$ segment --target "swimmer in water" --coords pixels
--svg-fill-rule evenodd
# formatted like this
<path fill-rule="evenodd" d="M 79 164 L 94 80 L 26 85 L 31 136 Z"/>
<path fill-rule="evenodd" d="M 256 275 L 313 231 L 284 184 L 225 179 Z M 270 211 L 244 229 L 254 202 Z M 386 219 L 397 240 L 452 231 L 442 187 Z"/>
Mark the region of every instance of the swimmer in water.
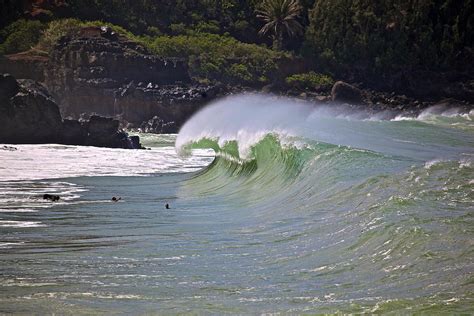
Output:
<path fill-rule="evenodd" d="M 170 207 L 168 203 L 166 203 L 165 206 L 166 209 L 170 209 Z"/>
<path fill-rule="evenodd" d="M 118 198 L 114 196 L 113 198 L 112 196 L 112 200 L 113 202 L 117 202 L 122 199 L 120 198 L 122 197 L 118 197 Z"/>
<path fill-rule="evenodd" d="M 60 197 L 58 195 L 44 194 L 43 197 L 43 199 L 48 200 L 55 202 L 55 201 L 59 201 Z"/>

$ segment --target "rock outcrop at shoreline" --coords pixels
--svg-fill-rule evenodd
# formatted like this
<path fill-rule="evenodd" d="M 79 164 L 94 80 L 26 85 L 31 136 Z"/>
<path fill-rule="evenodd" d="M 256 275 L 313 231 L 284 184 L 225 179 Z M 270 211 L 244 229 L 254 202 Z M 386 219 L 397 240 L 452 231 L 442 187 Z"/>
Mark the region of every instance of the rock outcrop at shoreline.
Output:
<path fill-rule="evenodd" d="M 14 77 L 8 74 L 0 74 L 0 143 L 24 144 L 55 143 L 70 145 L 85 145 L 103 147 L 134 149 L 142 148 L 137 137 L 129 137 L 127 133 L 119 130 L 119 121 L 98 116 L 92 116 L 88 121 L 62 120 L 58 105 L 43 86 L 34 81 L 26 79 L 17 81 Z"/>
<path fill-rule="evenodd" d="M 337 81 L 333 86 L 331 92 L 331 96 L 333 101 L 340 102 L 345 102 L 353 104 L 363 104 L 363 98 L 362 91 L 356 87 L 342 81 Z"/>
<path fill-rule="evenodd" d="M 49 142 L 56 143 L 60 142 L 60 135 L 62 127 L 61 116 L 57 105 L 47 93 L 44 88 L 33 81 L 27 80 L 16 81 L 10 74 L 0 75 L 0 143 L 44 143 Z"/>

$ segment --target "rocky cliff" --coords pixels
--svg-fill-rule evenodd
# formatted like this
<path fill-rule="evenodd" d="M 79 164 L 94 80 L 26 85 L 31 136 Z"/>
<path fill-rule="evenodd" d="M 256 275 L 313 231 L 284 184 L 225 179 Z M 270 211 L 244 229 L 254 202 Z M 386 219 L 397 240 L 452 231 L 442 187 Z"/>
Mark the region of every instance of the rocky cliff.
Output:
<path fill-rule="evenodd" d="M 91 27 L 82 30 L 81 35 L 71 38 L 64 37 L 57 44 L 50 57 L 45 72 L 45 84 L 58 102 L 63 116 L 77 117 L 82 113 L 95 113 L 108 116 L 118 117 L 137 126 L 156 115 L 165 122 L 175 122 L 174 126 L 178 126 L 217 91 L 216 87 L 193 85 L 189 76 L 186 62 L 181 59 L 163 59 L 152 54 L 138 44 L 121 37 L 107 29 Z"/>
<path fill-rule="evenodd" d="M 223 92 L 222 87 L 196 84 L 190 79 L 186 60 L 177 58 L 162 58 L 153 54 L 137 43 L 118 35 L 106 27 L 88 27 L 82 29 L 77 36 L 61 38 L 49 56 L 40 55 L 33 50 L 18 54 L 0 57 L 0 72 L 7 72 L 21 79 L 26 78 L 42 82 L 59 105 L 62 116 L 77 119 L 84 113 L 88 115 L 95 114 L 111 117 L 130 123 L 134 127 L 140 127 L 143 123 L 151 119 L 162 123 L 154 130 L 158 132 L 164 128 L 167 132 L 176 132 L 186 119 L 209 100 Z"/>
<path fill-rule="evenodd" d="M 31 79 L 36 81 L 43 82 L 44 80 L 44 71 L 48 62 L 48 56 L 40 55 L 33 50 L 28 51 L 16 54 L 4 56 L 0 56 L 0 73 L 7 73 L 12 74 L 15 78 L 24 79 Z"/>

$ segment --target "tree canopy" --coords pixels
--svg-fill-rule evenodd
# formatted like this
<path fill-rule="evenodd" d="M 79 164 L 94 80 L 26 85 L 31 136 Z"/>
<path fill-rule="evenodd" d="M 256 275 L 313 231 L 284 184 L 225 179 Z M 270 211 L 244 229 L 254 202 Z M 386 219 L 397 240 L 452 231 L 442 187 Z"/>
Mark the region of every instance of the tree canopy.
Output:
<path fill-rule="evenodd" d="M 195 33 L 223 35 L 224 43 L 229 36 L 238 42 L 269 46 L 273 43 L 276 50 L 284 48 L 295 55 L 302 55 L 313 64 L 316 70 L 337 73 L 357 72 L 363 75 L 381 75 L 404 69 L 446 70 L 456 66 L 461 68 L 465 66 L 462 61 L 474 55 L 474 0 L 391 0 L 381 1 L 359 0 L 151 0 L 62 0 L 61 12 L 48 8 L 51 12 L 33 21 L 22 13 L 25 9 L 22 5 L 49 1 L 30 0 L 20 1 L 0 0 L 1 17 L 0 22 L 0 53 L 11 53 L 30 48 L 35 44 L 50 21 L 70 17 L 84 22 L 98 20 L 120 27 L 151 44 L 158 37 L 169 46 L 168 51 L 178 50 L 181 40 L 187 36 L 191 36 L 194 47 L 198 47 L 198 41 L 208 42 L 209 36 L 194 37 Z M 243 74 L 242 68 L 233 68 Z M 48 34 L 54 35 L 50 26 Z M 259 33 L 274 36 L 259 36 Z"/>
<path fill-rule="evenodd" d="M 273 40 L 273 45 L 276 50 L 282 50 L 284 33 L 285 33 L 289 36 L 293 36 L 302 33 L 303 27 L 297 19 L 303 9 L 298 0 L 265 0 L 257 11 L 257 17 L 263 20 L 265 23 L 258 33 L 264 35 L 272 32 Z"/>

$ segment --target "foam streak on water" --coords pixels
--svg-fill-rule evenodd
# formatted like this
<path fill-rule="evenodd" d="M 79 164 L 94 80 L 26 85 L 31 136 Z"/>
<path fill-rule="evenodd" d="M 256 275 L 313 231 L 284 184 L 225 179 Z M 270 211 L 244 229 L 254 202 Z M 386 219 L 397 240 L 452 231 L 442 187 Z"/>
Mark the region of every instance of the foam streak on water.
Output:
<path fill-rule="evenodd" d="M 2 162 L 0 169 L 0 179 L 4 180 L 45 179 L 62 178 L 84 176 L 110 176 L 149 175 L 159 173 L 191 172 L 198 170 L 209 163 L 210 156 L 208 151 L 196 152 L 192 158 L 184 159 L 177 157 L 172 146 L 155 148 L 151 150 L 135 150 L 115 149 L 81 146 L 69 146 L 48 144 L 46 145 L 15 145 L 16 150 L 0 150 L 0 158 Z"/>

